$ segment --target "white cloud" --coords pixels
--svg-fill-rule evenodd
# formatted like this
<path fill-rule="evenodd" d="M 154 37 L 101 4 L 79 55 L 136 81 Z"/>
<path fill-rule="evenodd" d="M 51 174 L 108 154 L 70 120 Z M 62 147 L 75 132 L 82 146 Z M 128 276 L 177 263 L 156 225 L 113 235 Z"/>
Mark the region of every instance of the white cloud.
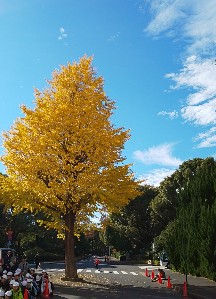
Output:
<path fill-rule="evenodd" d="M 144 0 L 143 3 L 150 8 L 151 19 L 144 31 L 156 37 L 163 34 L 176 40 L 177 39 L 185 42 L 183 50 L 188 57 L 185 60 L 181 69 L 176 73 L 167 74 L 166 77 L 174 81 L 174 85 L 170 89 L 187 88 L 189 93 L 183 106 L 180 111 L 181 115 L 185 121 L 197 125 L 216 125 L 216 59 L 216 28 L 215 24 L 216 6 L 215 0 L 210 0 L 206 1 L 200 0 Z M 195 140 L 200 140 L 198 147 L 206 147 L 215 146 L 215 134 L 214 127 L 208 131 L 210 135 L 201 133 Z M 159 115 L 168 115 L 163 110 Z"/>
<path fill-rule="evenodd" d="M 147 0 L 146 3 L 148 3 L 152 14 L 152 18 L 145 30 L 147 32 L 155 36 L 165 32 L 170 36 L 178 36 L 186 39 L 188 43 L 188 49 L 191 53 L 195 53 L 198 51 L 207 52 L 215 46 L 216 38 L 216 30 L 215 21 L 216 9 L 215 0 L 210 0 L 206 1 L 200 0 L 153 0 L 151 1 Z"/>
<path fill-rule="evenodd" d="M 187 106 L 181 109 L 182 115 L 183 118 L 187 121 L 194 122 L 195 124 L 202 125 L 216 124 L 216 98 L 215 98 L 206 103 L 200 105 L 192 106 Z"/>
<path fill-rule="evenodd" d="M 189 94 L 187 101 L 189 105 L 195 105 L 212 98 L 216 95 L 216 67 L 214 59 L 202 59 L 199 57 L 194 55 L 187 58 L 183 65 L 183 68 L 177 73 L 166 74 L 166 77 L 171 79 L 175 81 L 175 85 L 170 87 L 173 89 L 182 88 L 191 88 L 197 92 Z"/>
<path fill-rule="evenodd" d="M 181 160 L 172 156 L 172 152 L 174 145 L 175 144 L 163 144 L 156 147 L 152 147 L 146 150 L 142 151 L 138 150 L 134 152 L 134 158 L 138 161 L 142 162 L 144 164 L 155 164 L 167 166 L 178 167 L 182 162 Z"/>
<path fill-rule="evenodd" d="M 177 73 L 166 74 L 166 77 L 172 79 L 175 83 L 175 85 L 170 87 L 173 89 L 184 88 L 194 91 L 187 96 L 185 106 L 181 110 L 181 114 L 184 119 L 195 124 L 202 125 L 209 125 L 216 124 L 216 67 L 214 59 L 202 59 L 194 55 L 187 58 L 184 64 L 182 69 Z"/>
<path fill-rule="evenodd" d="M 60 29 L 59 27 L 59 32 L 60 34 L 58 38 L 60 40 L 65 39 L 69 36 L 68 35 L 66 32 L 65 34 L 65 30 L 62 26 Z"/>
<path fill-rule="evenodd" d="M 153 186 L 158 187 L 159 185 L 165 178 L 170 176 L 175 170 L 176 169 L 171 169 L 161 168 L 159 169 L 154 169 L 149 172 L 138 177 L 139 180 L 144 180 L 144 182 L 145 186 L 147 184 Z"/>
<path fill-rule="evenodd" d="M 148 32 L 153 35 L 157 35 L 167 30 L 176 24 L 178 21 L 187 17 L 186 13 L 184 12 L 184 8 L 188 6 L 189 1 L 183 0 L 170 0 L 166 1 L 160 0 L 153 0 L 151 1 L 146 1 L 151 3 L 150 7 L 153 17 L 152 21 L 150 22 L 145 30 L 147 32 Z"/>
<path fill-rule="evenodd" d="M 216 146 L 216 127 L 212 127 L 211 129 L 203 133 L 197 134 L 199 135 L 195 138 L 193 139 L 196 141 L 200 141 L 200 142 L 197 147 L 200 148 L 211 147 Z"/>
<path fill-rule="evenodd" d="M 216 28 L 215 24 L 216 6 L 215 0 L 210 0 L 206 1 L 200 0 L 193 0 L 193 6 L 195 7 L 193 16 L 188 16 L 188 20 L 184 27 L 184 36 L 191 38 L 191 45 L 188 49 L 193 53 L 198 51 L 207 52 L 215 46 L 216 40 Z"/>
<path fill-rule="evenodd" d="M 164 111 L 160 111 L 158 114 L 158 116 L 167 116 L 171 119 L 177 118 L 178 116 L 178 112 L 175 110 L 170 112 Z"/>

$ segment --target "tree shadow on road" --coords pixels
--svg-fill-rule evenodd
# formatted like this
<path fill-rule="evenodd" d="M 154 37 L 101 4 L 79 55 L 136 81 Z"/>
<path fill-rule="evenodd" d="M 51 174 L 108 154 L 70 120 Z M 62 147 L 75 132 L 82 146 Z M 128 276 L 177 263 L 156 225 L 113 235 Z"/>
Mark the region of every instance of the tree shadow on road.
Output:
<path fill-rule="evenodd" d="M 87 298 L 88 299 L 100 299 L 104 298 L 113 299 L 122 298 L 126 299 L 137 298 L 141 299 L 144 298 L 180 298 L 182 297 L 174 292 L 176 291 L 169 289 L 163 289 L 157 288 L 153 289 L 149 287 L 135 287 L 132 285 L 112 285 L 108 286 L 100 285 L 97 282 L 98 287 L 95 287 L 93 282 L 92 286 L 84 287 L 86 286 L 80 287 L 58 286 L 55 287 L 55 294 L 52 299 L 66 299 L 70 298 L 83 299 Z"/>
<path fill-rule="evenodd" d="M 194 285 L 191 283 L 187 285 L 186 292 L 190 298 L 202 298 L 215 299 L 216 297 L 216 286 L 202 286 Z M 183 284 L 174 284 L 173 286 L 176 292 L 178 292 L 182 294 L 184 293 L 184 288 Z"/>

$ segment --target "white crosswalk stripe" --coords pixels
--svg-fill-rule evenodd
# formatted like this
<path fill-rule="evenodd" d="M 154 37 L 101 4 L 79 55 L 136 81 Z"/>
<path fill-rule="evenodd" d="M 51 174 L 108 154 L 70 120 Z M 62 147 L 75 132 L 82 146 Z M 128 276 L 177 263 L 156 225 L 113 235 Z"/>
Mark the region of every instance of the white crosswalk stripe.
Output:
<path fill-rule="evenodd" d="M 127 274 L 129 273 L 125 271 L 121 271 L 121 273 L 125 275 L 126 274 Z"/>
<path fill-rule="evenodd" d="M 119 274 L 119 272 L 117 271 L 113 271 L 113 274 Z"/>
<path fill-rule="evenodd" d="M 126 275 L 139 275 L 138 273 L 131 271 L 132 272 L 122 271 L 111 270 L 95 269 L 87 269 L 79 268 L 78 270 L 77 268 L 77 273 L 87 273 L 104 274 L 113 274 L 117 275 L 121 274 Z M 50 268 L 46 268 L 48 269 L 43 269 L 48 273 L 59 272 L 63 272 L 66 270 L 64 269 L 60 269 Z M 40 273 L 41 275 L 42 269 L 41 271 L 37 271 L 37 273 Z"/>

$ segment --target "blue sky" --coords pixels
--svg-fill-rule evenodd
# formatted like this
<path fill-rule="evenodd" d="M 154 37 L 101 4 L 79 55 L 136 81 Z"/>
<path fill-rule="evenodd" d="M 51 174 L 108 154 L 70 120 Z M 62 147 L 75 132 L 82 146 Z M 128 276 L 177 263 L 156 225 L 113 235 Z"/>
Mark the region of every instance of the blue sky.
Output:
<path fill-rule="evenodd" d="M 132 169 L 137 178 L 144 178 L 148 184 L 157 185 L 166 176 L 171 174 L 184 161 L 195 158 L 216 157 L 216 28 L 215 24 L 216 6 L 215 0 L 86 0 L 0 0 L 0 63 L 1 67 L 0 82 L 0 132 L 9 130 L 15 119 L 21 116 L 20 105 L 24 104 L 33 108 L 33 91 L 35 87 L 42 89 L 46 86 L 46 79 L 51 79 L 51 73 L 62 65 L 78 60 L 85 54 L 94 57 L 93 63 L 99 75 L 105 78 L 105 90 L 109 98 L 116 102 L 116 109 L 112 120 L 117 127 L 121 126 L 131 130 L 131 138 L 125 145 L 124 154 L 127 158 L 127 163 L 133 163 Z M 1 163 L 0 171 L 4 173 L 5 169 Z"/>

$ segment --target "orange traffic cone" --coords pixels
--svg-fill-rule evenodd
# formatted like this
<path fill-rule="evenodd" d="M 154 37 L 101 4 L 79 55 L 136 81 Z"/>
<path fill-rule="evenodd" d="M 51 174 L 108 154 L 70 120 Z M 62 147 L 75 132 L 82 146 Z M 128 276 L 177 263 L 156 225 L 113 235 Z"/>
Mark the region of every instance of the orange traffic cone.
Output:
<path fill-rule="evenodd" d="M 155 276 L 154 273 L 154 271 L 152 271 L 151 274 L 151 279 L 153 280 Z"/>
<path fill-rule="evenodd" d="M 148 277 L 149 277 L 148 270 L 146 267 L 145 276 Z"/>
<path fill-rule="evenodd" d="M 172 286 L 170 276 L 168 276 L 167 284 L 167 288 L 172 288 Z"/>
<path fill-rule="evenodd" d="M 162 284 L 162 276 L 160 272 L 158 275 L 158 283 L 161 284 Z"/>
<path fill-rule="evenodd" d="M 188 297 L 187 290 L 187 284 L 188 283 L 184 282 L 183 289 L 183 297 Z"/>
<path fill-rule="evenodd" d="M 46 281 L 44 293 L 43 292 L 44 298 L 50 298 L 49 292 L 48 279 Z"/>
<path fill-rule="evenodd" d="M 29 299 L 29 293 L 27 289 L 25 287 L 24 294 L 24 299 Z"/>

